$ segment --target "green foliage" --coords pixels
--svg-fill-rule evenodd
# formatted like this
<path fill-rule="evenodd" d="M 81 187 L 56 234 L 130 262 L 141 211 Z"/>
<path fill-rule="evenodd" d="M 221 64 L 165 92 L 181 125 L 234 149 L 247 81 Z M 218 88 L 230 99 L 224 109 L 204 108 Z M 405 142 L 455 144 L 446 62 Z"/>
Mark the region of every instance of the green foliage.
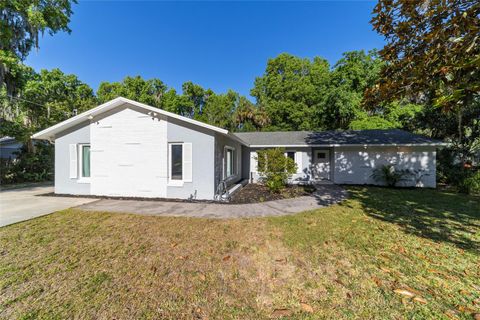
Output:
<path fill-rule="evenodd" d="M 286 186 L 291 175 L 295 173 L 297 169 L 297 166 L 291 158 L 285 156 L 285 148 L 273 148 L 271 149 L 257 150 L 257 169 L 266 186 L 273 192 L 279 192 Z"/>
<path fill-rule="evenodd" d="M 467 178 L 462 181 L 460 191 L 467 194 L 475 193 L 478 194 L 480 193 L 480 170 L 475 171 L 477 172 L 472 172 Z"/>
<path fill-rule="evenodd" d="M 366 90 L 366 103 L 372 107 L 397 99 L 407 99 L 424 103 L 434 117 L 427 118 L 426 124 L 435 123 L 431 128 L 433 134 L 452 126 L 457 128 L 453 132 L 449 129 L 443 133 L 443 137 L 450 137 L 458 147 L 460 158 L 466 159 L 465 151 L 472 140 L 468 138 L 464 142 L 464 134 L 469 125 L 462 122 L 473 119 L 466 115 L 475 105 L 479 113 L 480 63 L 480 47 L 477 42 L 480 31 L 480 7 L 477 0 L 457 1 L 428 1 L 419 6 L 415 1 L 400 1 L 380 0 L 374 9 L 372 23 L 375 30 L 386 38 L 386 45 L 379 53 L 386 63 L 381 72 L 381 78 L 377 85 Z M 438 120 L 440 130 L 434 128 Z M 442 111 L 452 114 L 446 117 Z M 436 113 L 434 109 L 443 109 Z"/>
<path fill-rule="evenodd" d="M 476 41 L 480 32 L 479 6 L 477 0 L 439 2 L 435 1 L 426 2 L 420 7 L 416 2 L 380 0 L 374 9 L 372 23 L 376 31 L 386 37 L 387 44 L 380 52 L 381 56 L 387 63 L 382 71 L 382 80 L 374 91 L 375 97 L 383 100 L 391 98 L 402 98 L 407 95 L 428 94 L 435 104 L 448 109 L 457 108 L 469 103 L 480 85 L 480 70 L 477 65 L 480 60 L 480 47 Z"/>
<path fill-rule="evenodd" d="M 45 143 L 38 143 L 36 146 L 36 153 L 27 152 L 25 148 L 18 153 L 18 158 L 13 161 L 0 161 L 0 180 L 2 184 L 15 183 L 44 181 L 53 179 L 53 159 L 54 157 L 53 152 L 54 150 L 52 145 Z"/>
<path fill-rule="evenodd" d="M 101 83 L 97 95 L 100 102 L 105 102 L 115 98 L 121 96 L 166 110 L 174 113 L 233 131 L 242 130 L 259 130 L 269 123 L 269 119 L 265 112 L 252 103 L 246 98 L 231 90 L 224 94 L 218 94 L 209 89 L 205 89 L 199 85 L 189 82 L 185 82 L 182 86 L 182 94 L 177 93 L 175 89 L 169 88 L 159 79 L 152 79 L 146 80 L 139 76 L 135 77 L 127 77 L 121 82 L 115 82 L 111 83 L 105 82 Z"/>
<path fill-rule="evenodd" d="M 388 164 L 390 165 L 383 165 L 379 167 L 374 169 L 371 177 L 376 181 L 385 183 L 389 187 L 394 187 L 401 181 L 405 179 L 408 174 L 405 170 L 400 170 L 396 169 L 394 165 Z"/>
<path fill-rule="evenodd" d="M 41 69 L 40 73 L 33 75 L 26 83 L 22 91 L 21 100 L 17 101 L 20 108 L 27 119 L 28 126 L 33 130 L 39 130 L 65 120 L 77 113 L 83 112 L 95 106 L 97 102 L 92 89 L 86 84 L 79 80 L 77 76 L 72 74 L 64 74 L 60 69 L 53 69 L 50 71 Z"/>
<path fill-rule="evenodd" d="M 71 31 L 68 26 L 72 12 L 71 8 L 71 4 L 77 2 L 73 0 L 49 1 L 47 0 L 4 0 L 0 2 L 0 12 L 1 16 L 0 23 L 0 87 L 6 85 L 7 91 L 11 94 L 16 90 L 18 83 L 11 61 L 3 60 L 7 55 L 9 59 L 16 58 L 18 62 L 23 61 L 34 47 L 39 48 L 39 34 L 43 34 L 46 32 L 51 35 L 61 31 L 67 32 Z"/>
<path fill-rule="evenodd" d="M 458 163 L 457 154 L 456 150 L 449 148 L 445 148 L 438 151 L 437 162 L 437 180 L 442 183 L 444 183 L 457 188 L 459 192 L 468 194 L 473 193 L 479 193 L 480 173 L 479 169 L 471 166 L 466 166 L 461 163 Z"/>
<path fill-rule="evenodd" d="M 356 130 L 379 129 L 388 129 L 395 128 L 395 125 L 389 121 L 379 116 L 372 116 L 368 117 L 365 117 L 361 119 L 357 119 L 352 121 L 350 124 L 350 129 Z"/>
<path fill-rule="evenodd" d="M 100 103 L 103 103 L 121 96 L 156 107 L 162 108 L 162 99 L 168 87 L 160 80 L 155 78 L 153 79 L 146 80 L 138 76 L 135 77 L 126 77 L 120 82 L 102 82 L 97 91 L 97 97 Z"/>
<path fill-rule="evenodd" d="M 327 86 L 329 82 L 329 67 L 328 62 L 324 59 L 316 57 L 312 60 L 299 58 L 289 54 L 284 53 L 268 61 L 264 75 L 255 79 L 254 87 L 251 91 L 251 95 L 255 97 L 258 103 L 265 111 L 271 120 L 268 130 L 308 130 L 319 125 L 314 115 L 322 107 L 319 104 L 327 90 Z"/>
<path fill-rule="evenodd" d="M 375 51 L 367 53 L 363 51 L 352 51 L 344 54 L 331 71 L 326 60 L 316 57 L 312 60 L 299 58 L 285 53 L 269 60 L 263 76 L 256 78 L 254 87 L 250 92 L 257 100 L 258 106 L 265 111 L 270 120 L 267 130 L 289 130 L 348 129 L 351 121 L 367 116 L 361 105 L 364 90 L 374 84 L 378 77 L 378 73 L 382 64 Z"/>
<path fill-rule="evenodd" d="M 261 108 L 260 108 L 244 97 L 240 96 L 234 115 L 235 130 L 240 131 L 259 131 L 263 128 L 267 127 L 270 123 L 270 119 L 266 112 Z"/>

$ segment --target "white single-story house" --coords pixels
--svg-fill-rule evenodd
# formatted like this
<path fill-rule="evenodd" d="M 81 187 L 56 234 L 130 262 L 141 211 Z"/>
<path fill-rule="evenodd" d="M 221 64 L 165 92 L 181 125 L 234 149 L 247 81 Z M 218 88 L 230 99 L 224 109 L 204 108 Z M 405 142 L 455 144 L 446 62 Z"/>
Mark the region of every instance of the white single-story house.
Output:
<path fill-rule="evenodd" d="M 284 147 L 287 155 L 296 161 L 298 171 L 292 178 L 292 182 L 313 182 L 325 180 L 340 184 L 377 184 L 371 177 L 372 169 L 384 164 L 394 164 L 399 168 L 413 171 L 418 176 L 405 184 L 420 187 L 436 187 L 436 149 L 444 143 L 400 130 L 372 130 L 333 132 L 258 132 L 236 133 L 121 97 L 110 101 L 35 134 L 31 138 L 47 140 L 55 144 L 55 194 L 192 199 L 215 199 L 220 185 L 232 185 L 245 180 L 252 182 L 259 180 L 256 163 L 256 151 L 263 148 Z"/>

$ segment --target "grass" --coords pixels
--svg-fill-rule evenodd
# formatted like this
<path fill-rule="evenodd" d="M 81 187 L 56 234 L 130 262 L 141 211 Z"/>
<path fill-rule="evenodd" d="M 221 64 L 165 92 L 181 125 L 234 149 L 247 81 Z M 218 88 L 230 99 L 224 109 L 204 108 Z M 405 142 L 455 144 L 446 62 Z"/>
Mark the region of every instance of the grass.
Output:
<path fill-rule="evenodd" d="M 480 198 L 430 190 L 398 190 L 381 188 L 351 187 L 350 199 L 341 204 L 310 212 L 285 217 L 225 220 L 172 218 L 67 210 L 0 229 L 0 319 L 55 319 L 74 318 L 123 319 L 137 318 L 144 319 L 172 318 L 177 319 L 254 319 L 283 317 L 296 319 L 359 318 L 472 319 L 480 310 Z"/>

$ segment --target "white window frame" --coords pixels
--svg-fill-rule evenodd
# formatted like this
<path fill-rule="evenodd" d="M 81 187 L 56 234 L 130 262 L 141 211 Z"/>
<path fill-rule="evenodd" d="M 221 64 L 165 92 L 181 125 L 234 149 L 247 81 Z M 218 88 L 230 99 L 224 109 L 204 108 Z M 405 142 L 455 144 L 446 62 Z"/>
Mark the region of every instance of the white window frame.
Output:
<path fill-rule="evenodd" d="M 224 180 L 227 180 L 232 178 L 236 176 L 237 174 L 237 168 L 238 164 L 235 162 L 237 161 L 236 156 L 236 150 L 234 147 L 230 146 L 225 146 L 224 148 L 223 161 L 223 174 Z M 232 174 L 229 176 L 227 176 L 227 151 L 230 151 L 228 150 L 232 151 L 232 156 L 233 160 L 232 167 Z"/>
<path fill-rule="evenodd" d="M 288 158 L 288 153 L 294 153 L 294 158 L 293 160 L 296 164 L 297 156 L 297 151 L 291 150 L 286 150 L 284 154 L 286 158 L 287 156 Z"/>
<path fill-rule="evenodd" d="M 77 161 L 78 165 L 78 176 L 77 183 L 90 183 L 91 179 L 91 152 L 90 155 L 90 177 L 84 177 L 83 174 L 83 147 L 85 146 L 89 146 L 90 148 L 90 153 L 91 151 L 91 144 L 89 143 L 81 143 L 77 145 L 77 153 L 78 157 Z"/>
<path fill-rule="evenodd" d="M 184 169 L 183 165 L 184 161 L 184 142 L 169 142 L 168 145 L 168 185 L 171 186 L 183 186 L 184 184 Z M 172 146 L 175 145 L 181 145 L 182 147 L 182 179 L 172 179 L 172 168 L 173 170 L 172 163 Z"/>

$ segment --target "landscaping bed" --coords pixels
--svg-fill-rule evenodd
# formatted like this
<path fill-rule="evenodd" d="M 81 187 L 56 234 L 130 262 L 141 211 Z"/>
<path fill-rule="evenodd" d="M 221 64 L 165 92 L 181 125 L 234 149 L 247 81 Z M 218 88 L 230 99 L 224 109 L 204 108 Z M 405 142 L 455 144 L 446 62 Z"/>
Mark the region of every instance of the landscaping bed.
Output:
<path fill-rule="evenodd" d="M 310 185 L 294 185 L 288 186 L 283 190 L 277 193 L 270 191 L 265 185 L 256 183 L 250 183 L 234 194 L 230 203 L 242 204 L 245 203 L 255 203 L 268 201 L 285 199 L 311 195 L 315 191 L 315 187 Z"/>

